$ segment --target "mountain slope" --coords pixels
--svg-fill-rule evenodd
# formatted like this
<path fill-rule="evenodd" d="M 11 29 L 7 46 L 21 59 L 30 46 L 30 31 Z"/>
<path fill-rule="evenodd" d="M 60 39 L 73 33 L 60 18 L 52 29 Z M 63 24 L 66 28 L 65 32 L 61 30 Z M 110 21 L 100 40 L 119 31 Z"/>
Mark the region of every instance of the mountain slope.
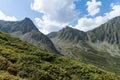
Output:
<path fill-rule="evenodd" d="M 119 45 L 120 37 L 120 21 L 120 17 L 117 17 L 113 19 L 104 24 L 97 28 L 88 32 L 84 32 L 74 29 L 67 27 L 57 32 L 53 32 L 49 34 L 48 33 L 48 37 L 52 40 L 56 47 L 59 52 L 64 55 L 72 59 L 73 59 L 93 64 L 104 69 L 106 69 L 117 73 L 120 74 L 120 43 Z"/>
<path fill-rule="evenodd" d="M 0 32 L 0 79 L 5 80 L 43 80 L 99 80 L 119 80 L 119 77 L 114 74 L 110 72 L 105 71 L 96 67 L 95 66 L 86 64 L 72 60 L 68 59 L 64 57 L 58 57 L 58 55 L 55 55 L 48 52 L 44 50 L 30 44 L 17 38 L 13 37 L 10 36 L 10 35 Z"/>
<path fill-rule="evenodd" d="M 68 26 L 66 26 L 66 27 L 57 32 L 53 32 L 47 35 L 52 41 L 59 52 L 61 52 L 61 54 L 62 54 L 69 57 L 70 58 L 74 58 L 72 59 L 79 58 L 78 53 L 75 52 L 74 54 L 74 51 L 71 50 L 75 49 L 79 49 L 79 50 L 83 47 L 79 46 L 83 44 L 84 46 L 84 42 L 87 41 L 88 37 L 87 39 L 87 34 L 85 32 L 77 30 L 78 29 L 74 29 Z"/>
<path fill-rule="evenodd" d="M 115 56 L 120 56 L 120 16 L 119 16 L 117 17 L 116 17 L 107 22 L 103 24 L 97 28 L 93 30 L 87 32 L 90 43 L 91 41 L 90 45 L 94 48 L 95 48 L 100 51 L 100 50 L 110 53 L 110 55 Z"/>
<path fill-rule="evenodd" d="M 7 21 L 0 21 L 0 31 L 6 32 L 20 38 L 21 39 L 33 44 L 46 49 L 51 52 L 55 53 L 59 53 L 58 52 L 49 38 L 40 32 L 29 18 L 25 18 L 24 20 L 20 21 L 13 21 L 15 22 Z"/>
<path fill-rule="evenodd" d="M 77 43 L 80 41 L 78 40 L 85 41 L 87 40 L 87 34 L 84 32 L 80 31 L 76 29 L 74 29 L 68 26 L 66 26 L 66 27 L 59 31 L 60 32 L 55 32 L 48 34 L 49 39 L 50 38 L 54 38 L 55 37 L 59 39 L 64 41 L 68 41 L 72 42 Z"/>
<path fill-rule="evenodd" d="M 107 42 L 112 44 L 116 43 L 120 43 L 120 16 L 119 16 L 117 17 L 116 17 L 109 21 L 104 24 L 103 24 L 97 28 L 88 32 L 87 32 L 91 41 L 94 42 L 100 41 L 99 42 L 107 41 Z"/>

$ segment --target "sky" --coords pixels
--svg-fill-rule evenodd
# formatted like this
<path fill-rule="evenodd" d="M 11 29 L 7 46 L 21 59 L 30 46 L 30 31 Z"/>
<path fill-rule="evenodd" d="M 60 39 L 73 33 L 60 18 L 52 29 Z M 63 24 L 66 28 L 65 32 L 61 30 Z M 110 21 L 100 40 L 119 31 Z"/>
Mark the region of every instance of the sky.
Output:
<path fill-rule="evenodd" d="M 93 29 L 97 27 L 111 19 L 117 16 L 120 16 L 120 0 L 0 0 L 0 20 L 11 21 L 18 21 L 22 20 L 26 17 L 30 18 L 34 23 L 39 30 L 45 34 L 47 34 L 51 32 L 60 30 L 61 29 L 68 25 L 73 28 L 75 28 L 84 31 L 88 31 Z"/>

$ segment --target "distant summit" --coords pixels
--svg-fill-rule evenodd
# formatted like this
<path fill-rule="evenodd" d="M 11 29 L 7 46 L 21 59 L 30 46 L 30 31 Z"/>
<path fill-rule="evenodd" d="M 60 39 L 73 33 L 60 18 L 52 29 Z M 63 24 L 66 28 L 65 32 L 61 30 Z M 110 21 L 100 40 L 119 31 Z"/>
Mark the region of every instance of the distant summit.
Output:
<path fill-rule="evenodd" d="M 31 19 L 27 17 L 25 17 L 24 20 L 25 20 L 28 21 L 26 20 L 31 21 Z"/>
<path fill-rule="evenodd" d="M 86 41 L 87 39 L 87 34 L 85 32 L 77 30 L 77 29 L 72 28 L 68 26 L 66 26 L 66 27 L 57 32 L 53 32 L 49 34 L 48 33 L 48 37 L 52 38 L 51 37 L 53 38 L 54 35 L 54 38 L 59 38 L 57 39 L 63 40 L 72 41 L 77 43 L 79 40 Z"/>
<path fill-rule="evenodd" d="M 0 21 L 0 30 L 4 32 L 11 33 L 20 31 L 18 32 L 22 32 L 22 34 L 24 34 L 33 30 L 39 31 L 38 30 L 34 24 L 33 24 L 32 20 L 28 19 L 30 18 L 25 18 L 24 20 L 18 21 Z"/>
<path fill-rule="evenodd" d="M 26 17 L 25 19 L 16 23 L 13 23 L 16 25 L 13 25 L 17 27 L 15 28 L 16 30 L 14 31 L 18 31 L 18 30 L 22 32 L 23 34 L 29 32 L 33 30 L 38 31 L 39 31 L 34 24 L 31 19 Z"/>
<path fill-rule="evenodd" d="M 74 41 L 76 40 L 77 42 L 80 41 L 90 41 L 95 43 L 97 42 L 101 42 L 105 41 L 111 44 L 116 43 L 120 43 L 120 16 L 119 16 L 117 17 L 116 17 L 107 22 L 96 28 L 90 31 L 86 32 L 81 31 L 70 27 L 68 26 L 66 26 L 66 27 L 62 29 L 57 32 L 52 32 L 49 34 L 48 35 L 49 38 L 57 38 L 61 40 L 65 40 Z"/>

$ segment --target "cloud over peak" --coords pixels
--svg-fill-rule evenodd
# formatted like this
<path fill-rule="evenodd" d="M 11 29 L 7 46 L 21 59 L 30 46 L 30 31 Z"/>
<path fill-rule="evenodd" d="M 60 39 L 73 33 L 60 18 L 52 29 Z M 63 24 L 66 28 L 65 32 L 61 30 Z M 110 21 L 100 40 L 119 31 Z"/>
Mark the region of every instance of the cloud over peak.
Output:
<path fill-rule="evenodd" d="M 68 0 L 70 1 L 66 0 L 58 0 L 60 1 L 56 0 L 34 0 L 34 3 L 31 4 L 31 8 L 36 11 L 43 14 L 43 15 L 42 19 L 38 18 L 35 19 L 37 24 L 38 24 L 39 27 L 41 32 L 47 33 L 55 30 L 56 28 L 57 30 L 62 28 L 66 25 L 67 25 L 72 22 L 76 19 L 77 19 L 78 15 L 78 14 L 79 13 L 74 10 L 75 8 L 75 6 L 74 1 L 76 0 Z M 43 25 L 45 26 L 42 26 Z"/>
<path fill-rule="evenodd" d="M 67 25 L 73 25 L 70 23 L 74 23 L 72 24 L 76 26 L 73 27 L 83 31 L 87 31 L 95 28 L 106 22 L 111 19 L 117 16 L 120 16 L 120 5 L 118 4 L 111 4 L 110 8 L 109 6 L 109 11 L 111 8 L 111 11 L 105 13 L 101 13 L 103 14 L 102 16 L 98 14 L 99 12 L 101 15 L 100 8 L 101 7 L 103 9 L 101 6 L 104 6 L 101 1 L 93 0 L 89 0 L 85 2 L 87 3 L 82 5 L 87 6 L 86 10 L 84 7 L 85 12 L 87 11 L 89 13 L 82 14 L 82 15 L 86 17 L 80 17 L 81 14 L 79 14 L 81 11 L 77 8 L 83 8 L 83 7 L 79 7 L 78 2 L 80 2 L 80 0 L 58 0 L 60 1 L 56 0 L 34 0 L 34 1 L 31 5 L 31 9 L 38 12 L 43 14 L 42 17 L 43 18 L 36 17 L 35 20 L 37 24 L 40 31 L 46 34 L 50 32 L 59 30 L 66 26 Z M 75 1 L 78 1 L 76 5 Z M 96 16 L 97 13 L 99 16 Z M 73 21 L 77 21 L 77 25 L 76 22 Z"/>
<path fill-rule="evenodd" d="M 31 8 L 34 10 L 44 14 L 45 17 L 50 20 L 56 21 L 62 23 L 66 23 L 74 20 L 77 16 L 76 14 L 78 13 L 75 11 L 74 12 L 75 7 L 74 0 L 68 0 L 70 1 L 66 0 L 58 0 L 60 1 L 56 0 L 34 0 L 34 2 L 35 3 L 31 4 Z"/>
<path fill-rule="evenodd" d="M 95 28 L 106 22 L 111 19 L 117 16 L 120 16 L 120 5 L 112 4 L 111 7 L 112 10 L 110 12 L 104 13 L 104 16 L 96 16 L 95 18 L 91 18 L 85 17 L 79 19 L 78 22 L 78 24 L 74 27 L 76 28 L 83 31 L 87 31 Z"/>

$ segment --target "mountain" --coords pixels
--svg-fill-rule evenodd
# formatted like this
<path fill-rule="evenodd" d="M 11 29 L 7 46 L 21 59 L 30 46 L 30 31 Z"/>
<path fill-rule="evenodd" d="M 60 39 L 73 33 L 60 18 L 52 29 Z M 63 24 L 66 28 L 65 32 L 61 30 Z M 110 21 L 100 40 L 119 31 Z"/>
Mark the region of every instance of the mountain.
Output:
<path fill-rule="evenodd" d="M 78 57 L 79 59 L 78 53 L 77 53 L 71 50 L 75 49 L 75 48 L 80 50 L 82 47 L 78 44 L 83 44 L 86 40 L 87 42 L 88 37 L 87 39 L 87 34 L 85 32 L 77 30 L 78 29 L 74 29 L 68 26 L 67 26 L 61 30 L 57 32 L 53 32 L 47 35 L 52 41 L 57 49 L 61 54 L 69 57 L 70 58 L 74 59 Z"/>
<path fill-rule="evenodd" d="M 89 31 L 88 30 L 89 39 L 90 37 L 89 41 L 90 40 L 93 42 L 97 42 L 97 41 L 101 42 L 105 41 L 112 44 L 116 44 L 120 43 L 120 16 L 119 16 L 117 17 L 116 17 L 106 23 L 103 24 L 97 28 L 93 30 Z"/>
<path fill-rule="evenodd" d="M 1 32 L 0 33 L 0 80 L 99 80 L 120 80 L 120 77 L 115 74 L 101 69 L 89 64 L 87 64 L 73 60 L 66 58 L 62 56 L 59 56 L 55 54 L 50 53 L 47 51 L 31 44 L 27 43 L 26 41 L 22 41 L 18 38 L 13 37 L 8 34 Z"/>
<path fill-rule="evenodd" d="M 15 37 L 19 37 L 19 38 L 35 45 L 46 49 L 51 52 L 55 53 L 59 53 L 54 46 L 54 45 L 49 38 L 39 31 L 33 23 L 32 20 L 28 19 L 30 18 L 25 18 L 24 20 L 18 21 L 2 21 L 1 19 L 0 24 L 0 31 L 6 32 L 15 36 Z"/>
<path fill-rule="evenodd" d="M 57 32 L 53 32 L 49 34 L 48 35 L 48 36 L 53 42 L 58 51 L 62 54 L 72 59 L 73 59 L 87 63 L 90 63 L 95 65 L 101 68 L 120 74 L 120 41 L 120 17 L 115 17 L 117 18 L 114 18 L 104 24 L 103 24 L 97 28 L 87 32 L 83 32 L 69 27 L 66 27 L 61 30 Z"/>
<path fill-rule="evenodd" d="M 54 32 L 47 35 L 51 38 L 56 37 L 61 40 L 68 41 L 76 43 L 80 42 L 79 41 L 79 40 L 83 41 L 87 40 L 87 34 L 84 32 L 80 31 L 76 29 L 74 29 L 68 26 L 66 26 L 66 27 L 59 31 L 60 32 Z"/>
<path fill-rule="evenodd" d="M 93 30 L 87 32 L 89 38 L 89 42 L 90 41 L 95 44 L 96 45 L 94 45 L 90 43 L 90 45 L 98 50 L 102 50 L 106 52 L 110 53 L 110 55 L 115 56 L 120 56 L 120 33 L 119 35 L 120 31 L 120 16 L 116 17 L 107 22 L 103 24 L 97 28 Z"/>

